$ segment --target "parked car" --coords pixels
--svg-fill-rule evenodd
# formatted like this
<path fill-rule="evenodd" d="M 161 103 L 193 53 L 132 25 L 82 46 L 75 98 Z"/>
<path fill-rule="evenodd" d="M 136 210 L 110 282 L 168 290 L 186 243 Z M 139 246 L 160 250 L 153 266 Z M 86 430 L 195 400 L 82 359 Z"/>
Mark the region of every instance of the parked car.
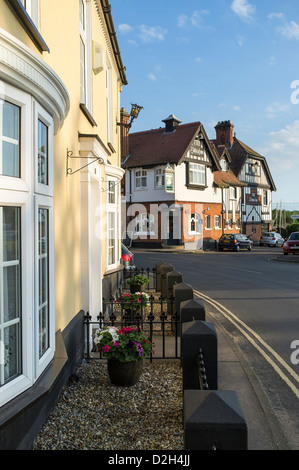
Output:
<path fill-rule="evenodd" d="M 218 248 L 221 252 L 225 249 L 231 249 L 234 251 L 238 251 L 242 249 L 252 250 L 252 246 L 253 244 L 251 240 L 247 238 L 247 236 L 243 234 L 225 234 L 220 237 L 220 238 L 218 242 Z"/>
<path fill-rule="evenodd" d="M 299 232 L 292 232 L 289 237 L 285 242 L 283 246 L 283 251 L 284 255 L 288 255 L 290 253 L 294 254 L 299 253 Z"/>
<path fill-rule="evenodd" d="M 121 254 L 122 262 L 124 266 L 124 269 L 125 277 L 128 277 L 130 272 L 130 270 L 134 270 L 135 269 L 134 260 L 134 256 L 132 252 L 122 243 L 121 245 L 121 249 L 122 253 Z"/>
<path fill-rule="evenodd" d="M 283 245 L 285 241 L 281 235 L 279 233 L 271 231 L 272 232 L 264 232 L 261 237 L 260 242 L 260 246 L 266 245 L 269 246 L 283 246 Z"/>

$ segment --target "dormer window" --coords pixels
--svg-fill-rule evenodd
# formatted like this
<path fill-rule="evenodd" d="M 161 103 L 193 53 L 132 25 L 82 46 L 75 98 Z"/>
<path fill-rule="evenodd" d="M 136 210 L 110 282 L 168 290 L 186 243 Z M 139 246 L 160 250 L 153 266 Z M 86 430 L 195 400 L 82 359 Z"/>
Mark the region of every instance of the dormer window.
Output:
<path fill-rule="evenodd" d="M 222 171 L 227 171 L 227 165 L 225 159 L 222 158 L 220 161 L 220 166 Z"/>

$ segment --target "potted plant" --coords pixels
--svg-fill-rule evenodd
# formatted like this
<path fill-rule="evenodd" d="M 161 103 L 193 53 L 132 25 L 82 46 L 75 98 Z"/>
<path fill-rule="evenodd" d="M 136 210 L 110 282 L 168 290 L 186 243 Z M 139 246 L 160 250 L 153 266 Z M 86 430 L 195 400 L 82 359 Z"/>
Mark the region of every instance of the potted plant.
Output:
<path fill-rule="evenodd" d="M 143 364 L 143 359 L 152 353 L 152 344 L 143 332 L 136 326 L 130 326 L 122 328 L 112 327 L 105 326 L 97 331 L 94 338 L 95 348 L 99 351 L 107 358 L 108 372 L 111 383 L 120 386 L 131 386 L 136 384 L 142 372 Z"/>
<path fill-rule="evenodd" d="M 134 293 L 124 293 L 115 300 L 115 302 L 120 304 L 122 308 L 128 312 L 132 312 L 134 313 L 139 310 L 139 309 L 144 308 L 148 305 L 149 301 L 149 295 L 143 292 L 136 292 Z"/>
<path fill-rule="evenodd" d="M 148 278 L 141 275 L 135 275 L 126 282 L 130 285 L 130 289 L 131 293 L 137 292 L 139 291 L 143 291 L 145 287 L 149 282 L 149 280 Z"/>

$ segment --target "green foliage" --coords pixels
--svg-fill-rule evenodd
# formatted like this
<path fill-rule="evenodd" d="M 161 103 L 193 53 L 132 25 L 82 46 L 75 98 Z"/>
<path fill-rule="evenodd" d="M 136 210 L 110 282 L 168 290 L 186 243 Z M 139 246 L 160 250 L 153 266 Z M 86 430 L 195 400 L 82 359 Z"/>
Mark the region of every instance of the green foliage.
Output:
<path fill-rule="evenodd" d="M 149 356 L 152 352 L 152 344 L 143 332 L 136 326 L 120 328 L 112 327 L 104 327 L 98 330 L 97 331 L 94 338 L 94 342 L 97 350 L 101 352 L 109 359 L 115 359 L 124 362 L 136 361 L 141 358 Z"/>
<path fill-rule="evenodd" d="M 287 232 L 289 236 L 292 232 L 299 232 L 299 223 L 294 223 L 290 224 L 287 228 Z"/>
<path fill-rule="evenodd" d="M 130 285 L 132 284 L 135 285 L 140 285 L 147 284 L 149 283 L 149 279 L 146 277 L 139 275 L 134 275 L 131 279 L 126 282 Z"/>
<path fill-rule="evenodd" d="M 141 307 L 145 308 L 148 304 L 149 300 L 149 298 L 148 294 L 141 292 L 138 292 L 134 293 L 125 293 L 120 296 L 115 302 L 120 304 L 122 308 L 126 310 L 131 311 L 131 310 L 136 311 L 140 309 Z"/>

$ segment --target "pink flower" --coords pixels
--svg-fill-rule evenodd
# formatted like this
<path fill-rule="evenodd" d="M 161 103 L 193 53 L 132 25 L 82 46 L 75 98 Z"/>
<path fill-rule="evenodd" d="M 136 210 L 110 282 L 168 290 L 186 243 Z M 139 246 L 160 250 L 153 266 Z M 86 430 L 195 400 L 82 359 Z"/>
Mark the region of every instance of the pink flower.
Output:
<path fill-rule="evenodd" d="M 102 347 L 102 350 L 105 352 L 109 352 L 109 345 L 106 345 Z"/>
<path fill-rule="evenodd" d="M 119 342 L 113 342 L 113 346 L 119 346 Z M 108 345 L 108 347 L 109 347 L 109 346 Z"/>

